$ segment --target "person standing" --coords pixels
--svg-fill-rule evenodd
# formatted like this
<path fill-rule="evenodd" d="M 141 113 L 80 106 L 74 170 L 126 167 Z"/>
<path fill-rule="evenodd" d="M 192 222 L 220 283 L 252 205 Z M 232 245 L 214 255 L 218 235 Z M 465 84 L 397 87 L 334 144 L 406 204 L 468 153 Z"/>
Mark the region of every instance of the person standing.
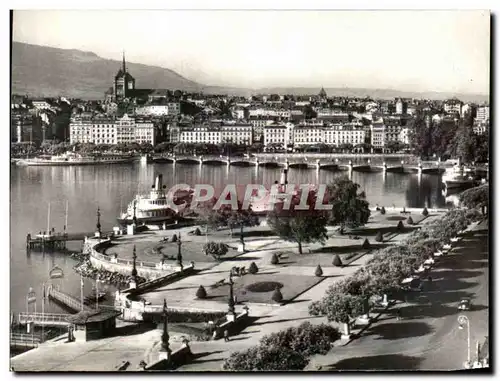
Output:
<path fill-rule="evenodd" d="M 227 329 L 225 329 L 223 334 L 224 336 L 224 341 L 226 342 L 230 341 L 229 337 L 229 333 Z"/>

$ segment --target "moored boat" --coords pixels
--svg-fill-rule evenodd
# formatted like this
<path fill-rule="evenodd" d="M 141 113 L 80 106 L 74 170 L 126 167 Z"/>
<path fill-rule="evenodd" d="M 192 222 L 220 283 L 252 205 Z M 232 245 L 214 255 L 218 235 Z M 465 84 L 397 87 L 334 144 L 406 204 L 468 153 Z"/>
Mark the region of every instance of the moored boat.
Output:
<path fill-rule="evenodd" d="M 21 159 L 15 164 L 22 166 L 61 166 L 84 165 L 115 164 L 130 163 L 134 161 L 136 157 L 113 154 L 83 154 L 72 152 L 68 152 L 60 155 L 46 156 L 41 156 L 30 159 Z"/>
<path fill-rule="evenodd" d="M 444 185 L 446 190 L 453 189 L 466 189 L 477 185 L 478 181 L 472 169 L 459 164 L 457 164 L 451 168 L 447 169 L 442 177 L 442 182 Z"/>
<path fill-rule="evenodd" d="M 129 203 L 126 212 L 122 213 L 118 219 L 119 224 L 126 226 L 135 223 L 138 225 L 145 225 L 151 228 L 158 228 L 166 224 L 172 223 L 189 211 L 189 207 L 192 193 L 192 189 L 181 190 L 177 190 L 174 195 L 166 191 L 166 187 L 163 183 L 163 179 L 162 175 L 157 175 L 149 195 L 136 195 L 133 201 Z"/>

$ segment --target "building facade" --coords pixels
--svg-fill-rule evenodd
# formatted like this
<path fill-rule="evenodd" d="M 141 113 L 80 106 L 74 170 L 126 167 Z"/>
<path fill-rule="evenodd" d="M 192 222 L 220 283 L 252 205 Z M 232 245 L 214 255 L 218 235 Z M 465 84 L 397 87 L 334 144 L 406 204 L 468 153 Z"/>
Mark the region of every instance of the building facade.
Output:
<path fill-rule="evenodd" d="M 281 146 L 285 148 L 288 143 L 288 138 L 287 140 L 289 134 L 287 126 L 280 124 L 267 125 L 269 126 L 264 127 L 264 144 L 266 147 L 272 144 L 274 145 Z"/>
<path fill-rule="evenodd" d="M 220 144 L 222 141 L 222 135 L 220 127 L 202 126 L 197 126 L 195 127 L 188 127 L 180 129 L 179 134 L 179 142 L 184 143 L 195 143 L 216 144 Z"/>
<path fill-rule="evenodd" d="M 233 124 L 223 124 L 221 127 L 221 138 L 223 143 L 232 143 L 240 145 L 249 145 L 253 144 L 253 128 L 252 124 L 235 123 Z"/>
<path fill-rule="evenodd" d="M 81 143 L 106 144 L 111 145 L 137 143 L 149 143 L 154 145 L 156 141 L 155 130 L 153 122 L 147 119 L 136 119 L 126 114 L 120 118 L 104 116 L 80 115 L 71 119 L 70 124 L 70 144 Z"/>

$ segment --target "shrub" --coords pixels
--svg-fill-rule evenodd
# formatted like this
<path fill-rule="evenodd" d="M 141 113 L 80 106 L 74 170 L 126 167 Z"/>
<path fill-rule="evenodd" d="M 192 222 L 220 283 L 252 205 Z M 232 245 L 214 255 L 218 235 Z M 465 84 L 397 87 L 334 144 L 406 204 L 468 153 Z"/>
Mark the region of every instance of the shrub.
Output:
<path fill-rule="evenodd" d="M 228 251 L 228 247 L 226 244 L 218 242 L 214 242 L 210 241 L 212 242 L 208 242 L 203 245 L 203 251 L 206 255 L 210 255 L 216 259 L 219 260 L 221 256 L 224 256 Z"/>
<path fill-rule="evenodd" d="M 279 303 L 281 303 L 283 300 L 283 296 L 279 288 L 280 287 L 276 287 L 272 295 L 271 299 L 276 302 Z"/>
<path fill-rule="evenodd" d="M 260 341 L 261 347 L 271 347 L 289 349 L 299 353 L 305 357 L 308 357 L 317 354 L 327 354 L 331 348 L 331 344 L 340 338 L 340 333 L 337 329 L 327 324 L 314 325 L 309 322 L 305 322 L 296 327 L 293 327 L 274 333 L 264 336 Z"/>
<path fill-rule="evenodd" d="M 409 216 L 407 220 L 407 224 L 409 225 L 413 225 L 414 223 L 414 222 L 411 216 Z"/>
<path fill-rule="evenodd" d="M 194 235 L 197 236 L 201 236 L 201 230 L 197 227 L 194 232 Z"/>
<path fill-rule="evenodd" d="M 383 235 L 381 231 L 378 231 L 376 237 L 375 236 L 375 241 L 379 242 L 383 242 Z"/>
<path fill-rule="evenodd" d="M 368 249 L 370 248 L 370 244 L 368 239 L 366 237 L 362 245 L 362 249 Z"/>
<path fill-rule="evenodd" d="M 333 260 L 332 264 L 337 267 L 341 267 L 342 266 L 342 262 L 338 254 L 336 254 L 333 259 Z"/>
<path fill-rule="evenodd" d="M 320 265 L 319 265 L 316 267 L 315 274 L 317 277 L 321 277 L 323 275 L 323 271 Z"/>
<path fill-rule="evenodd" d="M 270 347 L 259 345 L 250 348 L 241 352 L 233 352 L 224 362 L 222 369 L 228 371 L 284 371 L 303 370 L 307 365 L 309 361 L 306 357 L 295 351 L 286 348 Z"/>
<path fill-rule="evenodd" d="M 385 207 L 383 205 L 380 210 L 380 214 L 385 215 L 386 213 Z"/>
<path fill-rule="evenodd" d="M 422 215 L 426 217 L 430 214 L 429 213 L 426 207 L 425 206 L 422 212 Z"/>
<path fill-rule="evenodd" d="M 400 231 L 404 229 L 404 226 L 402 221 L 399 221 L 398 225 L 397 226 L 397 230 Z"/>
<path fill-rule="evenodd" d="M 205 288 L 204 288 L 201 284 L 197 290 L 196 295 L 196 297 L 199 299 L 206 299 L 207 295 Z"/>
<path fill-rule="evenodd" d="M 248 272 L 251 274 L 256 274 L 258 272 L 258 268 L 256 264 L 254 263 L 256 262 L 252 262 L 249 267 Z"/>
<path fill-rule="evenodd" d="M 176 234 L 175 233 L 172 237 L 171 242 L 177 242 L 178 239 Z"/>
<path fill-rule="evenodd" d="M 276 253 L 273 253 L 271 260 L 271 264 L 274 265 L 280 264 L 279 263 L 279 259 Z"/>

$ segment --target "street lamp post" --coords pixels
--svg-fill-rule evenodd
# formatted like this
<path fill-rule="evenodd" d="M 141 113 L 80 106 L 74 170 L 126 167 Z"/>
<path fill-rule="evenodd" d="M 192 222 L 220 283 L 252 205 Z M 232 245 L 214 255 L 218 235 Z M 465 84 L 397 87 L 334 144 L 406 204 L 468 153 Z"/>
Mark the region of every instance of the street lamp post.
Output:
<path fill-rule="evenodd" d="M 464 325 L 468 326 L 467 327 L 467 361 L 465 364 L 465 368 L 470 368 L 471 363 L 470 352 L 470 321 L 468 317 L 464 315 L 461 315 L 458 317 L 459 329 L 463 329 Z"/>
<path fill-rule="evenodd" d="M 164 352 L 163 353 L 167 360 L 168 359 L 170 358 L 171 349 L 169 347 L 168 321 L 168 311 L 166 299 L 164 299 L 163 310 L 163 331 L 161 339 L 161 348 L 160 352 Z"/>
<path fill-rule="evenodd" d="M 183 268 L 182 258 L 181 247 L 182 243 L 181 238 L 181 234 L 179 231 L 178 241 L 177 242 L 178 248 L 177 261 L 179 266 L 180 266 L 182 272 Z"/>
<path fill-rule="evenodd" d="M 233 288 L 234 282 L 232 278 L 232 273 L 230 273 L 229 280 L 229 293 L 228 308 L 229 314 L 234 315 L 235 311 L 235 307 L 234 294 Z"/>

